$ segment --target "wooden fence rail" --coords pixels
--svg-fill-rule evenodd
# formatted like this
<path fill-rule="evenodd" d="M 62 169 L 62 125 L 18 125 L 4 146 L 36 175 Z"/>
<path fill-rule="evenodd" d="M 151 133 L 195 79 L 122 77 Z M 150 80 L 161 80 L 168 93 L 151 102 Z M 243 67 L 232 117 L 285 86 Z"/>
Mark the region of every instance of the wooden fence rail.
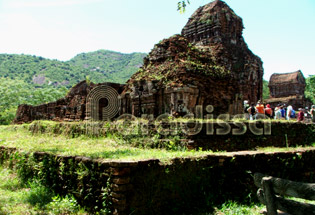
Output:
<path fill-rule="evenodd" d="M 259 188 L 257 194 L 259 199 L 261 203 L 266 205 L 268 215 L 277 215 L 277 209 L 293 215 L 315 215 L 315 205 L 304 203 L 299 202 L 283 198 L 282 196 L 287 196 L 310 200 L 315 200 L 315 183 L 302 183 L 269 176 L 259 173 L 254 173 L 254 179 L 255 185 Z"/>

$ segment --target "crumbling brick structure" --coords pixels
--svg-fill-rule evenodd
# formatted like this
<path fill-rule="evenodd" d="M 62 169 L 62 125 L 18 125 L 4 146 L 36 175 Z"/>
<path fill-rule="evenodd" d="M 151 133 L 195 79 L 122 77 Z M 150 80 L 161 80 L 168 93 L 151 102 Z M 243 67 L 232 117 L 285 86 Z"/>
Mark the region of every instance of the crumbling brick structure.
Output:
<path fill-rule="evenodd" d="M 202 105 L 204 113 L 217 115 L 223 113 L 237 114 L 243 112 L 243 100 L 255 102 L 262 98 L 262 82 L 263 72 L 262 61 L 249 50 L 242 35 L 243 27 L 242 21 L 227 4 L 220 0 L 217 0 L 198 9 L 189 20 L 183 29 L 181 35 L 175 35 L 156 44 L 144 61 L 144 65 L 127 81 L 126 85 L 110 84 L 118 92 L 119 102 L 119 114 L 128 113 L 138 116 L 142 114 L 152 114 L 156 117 L 161 114 L 166 113 L 183 116 L 189 113 L 195 113 L 195 106 Z M 34 107 L 23 105 L 19 107 L 15 122 L 25 122 L 37 119 L 70 120 L 78 120 L 89 119 L 94 114 L 93 119 L 102 119 L 109 114 L 103 112 L 108 101 L 102 97 L 98 97 L 96 114 L 87 99 L 87 95 L 96 85 L 92 84 L 88 86 L 83 81 L 73 89 L 67 97 L 55 102 Z M 214 109 L 205 107 L 212 105 Z M 102 102 L 106 103 L 99 107 Z"/>
<path fill-rule="evenodd" d="M 300 70 L 290 73 L 284 73 L 280 74 L 276 73 L 271 76 L 269 81 L 270 97 L 269 99 L 265 100 L 265 103 L 269 103 L 273 108 L 279 104 L 292 105 L 294 109 L 305 107 L 309 107 L 312 102 L 305 98 L 304 92 L 306 84 L 305 79 L 302 72 Z"/>
<path fill-rule="evenodd" d="M 218 0 L 199 8 L 192 16 L 182 31 L 182 35 L 186 37 L 193 44 L 200 47 L 209 47 L 212 55 L 212 58 L 216 64 L 223 66 L 226 70 L 231 71 L 231 75 L 236 79 L 239 86 L 237 91 L 243 98 L 252 102 L 255 102 L 262 98 L 262 87 L 263 71 L 262 62 L 259 57 L 255 56 L 249 49 L 243 38 L 242 33 L 244 28 L 242 20 L 227 4 L 219 0 Z"/>
<path fill-rule="evenodd" d="M 86 81 L 82 81 L 70 90 L 66 97 L 60 99 L 55 102 L 52 102 L 36 106 L 28 105 L 19 105 L 17 112 L 15 120 L 14 118 L 14 123 L 21 123 L 30 122 L 36 120 L 44 120 L 67 121 L 80 121 L 86 119 L 87 98 L 92 89 L 96 89 L 94 88 L 101 85 L 106 85 L 111 87 L 121 93 L 123 89 L 124 85 L 113 83 L 105 83 L 101 84 L 87 83 Z M 103 100 L 99 99 L 98 106 L 97 110 L 101 110 L 104 106 L 108 105 L 102 103 Z M 99 115 L 99 119 L 102 120 L 100 113 Z"/>
<path fill-rule="evenodd" d="M 269 83 L 270 95 L 271 98 L 277 98 L 293 96 L 304 96 L 305 86 L 306 86 L 305 79 L 301 71 L 300 70 L 295 72 L 279 74 L 277 73 L 271 75 Z"/>
<path fill-rule="evenodd" d="M 171 113 L 178 110 L 178 106 L 184 106 L 189 112 L 193 112 L 194 106 L 201 105 L 205 108 L 208 104 L 214 107 L 214 114 L 227 113 L 233 114 L 242 113 L 242 101 L 246 99 L 252 102 L 257 102 L 262 96 L 262 85 L 263 69 L 261 60 L 250 51 L 247 46 L 242 35 L 243 27 L 242 19 L 236 15 L 230 7 L 222 1 L 217 0 L 198 9 L 191 17 L 183 29 L 181 35 L 176 35 L 164 40 L 155 46 L 145 59 L 143 67 L 128 81 L 125 92 L 130 94 L 130 99 L 136 102 L 139 97 L 138 90 L 139 83 L 155 81 L 155 86 L 158 86 L 157 93 L 148 94 L 151 99 L 155 96 L 161 99 L 155 101 L 158 102 L 158 111 Z M 133 103 L 131 110 L 136 115 L 138 111 L 137 104 Z M 146 103 L 145 97 L 143 97 L 142 105 Z M 168 94 L 170 88 L 173 92 Z"/>

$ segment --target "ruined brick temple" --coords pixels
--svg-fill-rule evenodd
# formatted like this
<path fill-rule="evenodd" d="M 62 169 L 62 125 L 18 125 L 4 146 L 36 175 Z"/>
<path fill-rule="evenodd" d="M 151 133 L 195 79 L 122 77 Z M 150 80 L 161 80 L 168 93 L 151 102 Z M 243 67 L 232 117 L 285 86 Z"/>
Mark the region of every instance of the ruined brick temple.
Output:
<path fill-rule="evenodd" d="M 295 72 L 289 73 L 278 74 L 276 73 L 271 76 L 270 79 L 269 83 L 270 95 L 272 98 L 277 98 L 293 96 L 300 95 L 298 96 L 303 96 L 304 94 L 306 83 L 305 84 L 305 79 L 301 71 L 300 70 Z"/>
<path fill-rule="evenodd" d="M 310 106 L 312 102 L 305 98 L 304 94 L 306 85 L 305 79 L 302 72 L 300 70 L 295 72 L 278 74 L 279 73 L 272 74 L 269 82 L 270 98 L 264 101 L 268 103 L 274 107 L 279 104 L 292 105 L 294 109 Z"/>
<path fill-rule="evenodd" d="M 194 113 L 196 105 L 201 105 L 205 108 L 208 104 L 214 107 L 213 114 L 228 113 L 232 114 L 243 113 L 242 101 L 246 99 L 252 102 L 256 102 L 262 98 L 262 82 L 263 72 L 262 61 L 250 51 L 242 35 L 244 26 L 242 21 L 227 4 L 220 0 L 216 0 L 196 10 L 184 27 L 180 35 L 175 35 L 156 44 L 152 50 L 144 60 L 143 66 L 123 85 L 112 83 L 92 84 L 82 82 L 75 86 L 65 98 L 51 103 L 38 106 L 21 105 L 18 110 L 15 122 L 26 122 L 38 119 L 67 120 L 83 120 L 91 117 L 91 109 L 88 97 L 94 87 L 109 86 L 105 89 L 116 89 L 119 101 L 112 105 L 111 100 L 107 98 L 107 91 L 103 91 L 104 97 L 98 95 L 96 104 L 97 108 L 96 119 L 103 119 L 107 115 L 103 113 L 108 105 L 117 106 L 118 110 L 115 116 L 125 113 L 129 113 L 138 116 L 142 114 L 152 114 L 156 116 L 163 113 L 183 115 L 187 113 Z"/>

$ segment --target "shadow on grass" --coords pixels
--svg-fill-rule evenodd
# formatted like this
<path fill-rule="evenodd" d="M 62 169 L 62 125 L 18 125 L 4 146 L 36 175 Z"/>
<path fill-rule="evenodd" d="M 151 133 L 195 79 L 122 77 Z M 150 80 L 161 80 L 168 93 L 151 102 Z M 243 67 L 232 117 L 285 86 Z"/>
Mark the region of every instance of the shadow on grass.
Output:
<path fill-rule="evenodd" d="M 88 156 L 92 158 L 97 158 L 114 159 L 120 159 L 126 157 L 138 156 L 138 155 L 142 154 L 140 150 L 122 149 L 118 149 L 114 151 L 104 151 L 93 153 L 89 153 Z"/>

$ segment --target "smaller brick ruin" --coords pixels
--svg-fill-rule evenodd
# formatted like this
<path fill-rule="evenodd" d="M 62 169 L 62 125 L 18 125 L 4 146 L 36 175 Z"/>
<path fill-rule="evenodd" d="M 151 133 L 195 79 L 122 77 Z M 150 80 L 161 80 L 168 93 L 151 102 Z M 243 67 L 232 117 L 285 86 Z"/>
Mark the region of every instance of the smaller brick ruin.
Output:
<path fill-rule="evenodd" d="M 277 98 L 293 96 L 304 96 L 305 86 L 306 86 L 305 79 L 301 71 L 300 70 L 295 72 L 290 73 L 286 73 L 280 74 L 276 73 L 271 76 L 270 79 L 269 83 L 270 95 L 271 98 Z"/>
<path fill-rule="evenodd" d="M 16 117 L 12 123 L 21 123 L 30 122 L 36 120 L 44 120 L 67 121 L 78 121 L 85 120 L 86 118 L 87 97 L 93 88 L 104 84 L 109 86 L 121 93 L 123 89 L 124 85 L 113 83 L 105 83 L 101 84 L 87 83 L 86 81 L 82 81 L 72 88 L 68 94 L 63 98 L 56 101 L 36 106 L 28 105 L 19 105 L 17 112 Z M 99 101 L 99 109 L 107 105 Z M 103 118 L 98 118 L 101 120 Z"/>
<path fill-rule="evenodd" d="M 280 104 L 292 105 L 295 110 L 299 108 L 307 107 L 311 105 L 311 101 L 305 98 L 304 91 L 305 93 L 305 88 L 306 84 L 305 79 L 301 70 L 295 72 L 278 74 L 279 73 L 272 74 L 269 82 L 270 98 L 264 101 L 274 107 Z"/>

